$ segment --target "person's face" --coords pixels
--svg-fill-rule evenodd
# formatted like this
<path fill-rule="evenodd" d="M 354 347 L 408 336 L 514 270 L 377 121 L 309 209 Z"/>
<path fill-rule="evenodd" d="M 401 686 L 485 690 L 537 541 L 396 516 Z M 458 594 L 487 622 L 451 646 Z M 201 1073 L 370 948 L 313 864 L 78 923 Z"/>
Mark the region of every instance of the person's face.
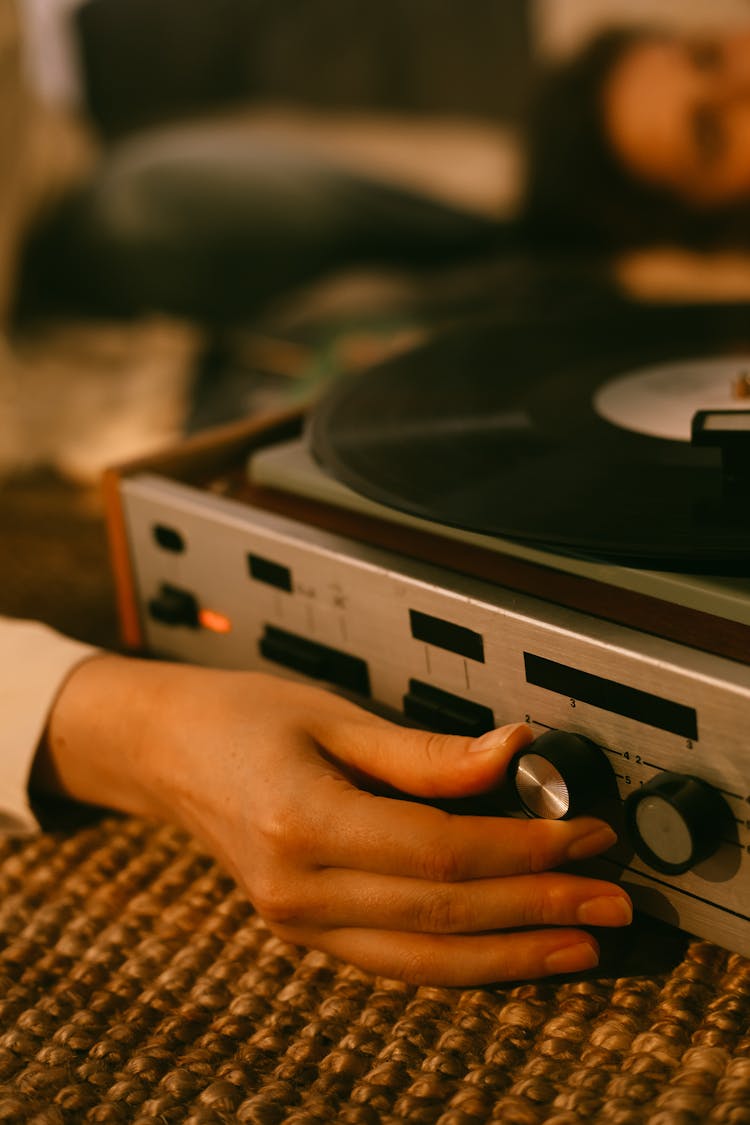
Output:
<path fill-rule="evenodd" d="M 645 183 L 669 190 L 685 202 L 707 209 L 750 199 L 750 31 L 742 33 L 695 40 L 648 39 L 633 45 L 618 62 L 606 83 L 603 102 L 605 128 L 616 155 L 631 174 Z"/>

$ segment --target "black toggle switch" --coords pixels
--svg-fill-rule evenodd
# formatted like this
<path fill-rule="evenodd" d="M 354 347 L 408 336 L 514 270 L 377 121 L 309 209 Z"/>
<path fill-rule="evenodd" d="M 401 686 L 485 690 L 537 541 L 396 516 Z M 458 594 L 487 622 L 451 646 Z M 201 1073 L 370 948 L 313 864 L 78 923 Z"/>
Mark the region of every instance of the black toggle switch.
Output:
<path fill-rule="evenodd" d="M 158 595 L 148 601 L 148 610 L 151 617 L 160 623 L 172 626 L 186 626 L 192 628 L 197 628 L 199 624 L 198 614 L 199 610 L 198 603 L 194 595 L 189 592 L 169 584 L 162 584 Z"/>

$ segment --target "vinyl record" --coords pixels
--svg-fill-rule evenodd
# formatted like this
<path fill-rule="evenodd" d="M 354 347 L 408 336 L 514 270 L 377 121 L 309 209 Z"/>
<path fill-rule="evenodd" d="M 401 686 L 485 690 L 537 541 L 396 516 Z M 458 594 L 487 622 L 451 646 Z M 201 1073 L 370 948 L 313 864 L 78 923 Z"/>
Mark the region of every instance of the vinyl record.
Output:
<path fill-rule="evenodd" d="M 746 306 L 647 307 L 623 304 L 574 321 L 553 317 L 489 323 L 454 332 L 356 377 L 340 381 L 316 409 L 311 424 L 312 450 L 320 465 L 357 492 L 399 510 L 443 524 L 513 539 L 558 552 L 662 568 L 720 573 L 745 573 L 750 560 L 750 491 L 727 481 L 719 448 L 690 444 L 690 422 L 696 409 L 750 409 L 750 398 L 743 398 L 750 384 L 750 309 Z"/>

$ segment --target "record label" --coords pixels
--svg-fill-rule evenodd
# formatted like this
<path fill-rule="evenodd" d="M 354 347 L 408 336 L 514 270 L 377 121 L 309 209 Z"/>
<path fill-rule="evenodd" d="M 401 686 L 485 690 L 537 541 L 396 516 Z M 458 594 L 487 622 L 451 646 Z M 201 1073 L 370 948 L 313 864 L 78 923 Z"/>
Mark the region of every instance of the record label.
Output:
<path fill-rule="evenodd" d="M 746 410 L 750 408 L 750 398 L 743 389 L 747 386 L 750 369 L 750 355 L 736 358 L 716 357 L 670 362 L 624 374 L 605 383 L 594 395 L 594 407 L 601 417 L 613 424 L 645 435 L 670 440 L 690 442 L 692 420 L 697 410 Z"/>

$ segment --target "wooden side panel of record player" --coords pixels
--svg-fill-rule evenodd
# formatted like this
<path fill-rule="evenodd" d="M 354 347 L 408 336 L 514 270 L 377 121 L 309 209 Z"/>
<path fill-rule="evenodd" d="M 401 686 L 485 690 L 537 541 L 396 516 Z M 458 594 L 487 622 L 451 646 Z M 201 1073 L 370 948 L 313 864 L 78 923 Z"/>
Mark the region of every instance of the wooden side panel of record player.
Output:
<path fill-rule="evenodd" d="M 107 469 L 103 475 L 102 487 L 111 565 L 114 577 L 121 636 L 124 647 L 137 650 L 144 647 L 144 639 L 130 554 L 120 484 L 123 479 L 136 473 L 149 472 L 177 481 L 220 491 L 226 474 L 226 491 L 231 490 L 230 480 L 253 449 L 298 436 L 302 425 L 302 413 L 297 409 L 255 416 L 192 436 L 175 447 Z"/>

